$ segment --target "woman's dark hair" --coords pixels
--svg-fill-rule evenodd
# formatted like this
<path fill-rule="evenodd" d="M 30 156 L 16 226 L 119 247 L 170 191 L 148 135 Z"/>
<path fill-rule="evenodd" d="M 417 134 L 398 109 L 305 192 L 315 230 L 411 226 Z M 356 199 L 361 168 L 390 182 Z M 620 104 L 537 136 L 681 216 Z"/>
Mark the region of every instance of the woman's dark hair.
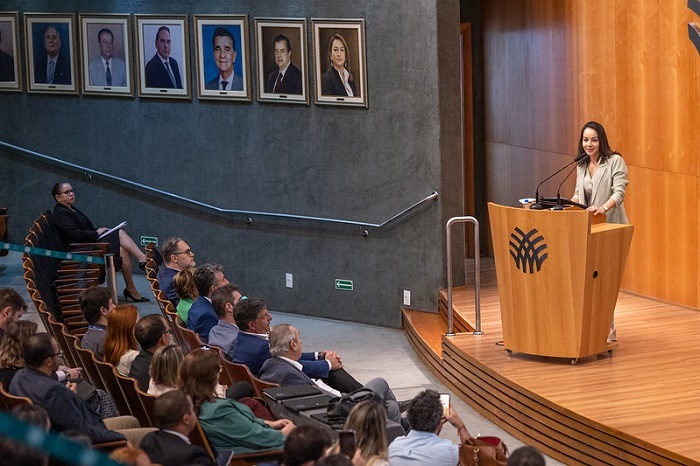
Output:
<path fill-rule="evenodd" d="M 354 77 L 349 69 L 348 48 L 347 43 L 343 37 L 338 34 L 334 34 L 330 39 L 328 44 L 329 62 L 329 71 L 333 70 L 334 66 L 331 58 L 333 43 L 335 40 L 339 40 L 342 43 L 345 50 L 345 58 L 344 67 L 349 73 L 348 81 L 354 81 Z"/>
<path fill-rule="evenodd" d="M 36 323 L 28 320 L 19 320 L 9 325 L 6 331 L 0 347 L 0 368 L 22 368 L 25 366 L 24 355 L 24 347 L 29 338 L 36 333 L 38 327 Z"/>
<path fill-rule="evenodd" d="M 54 185 L 52 189 L 52 197 L 54 197 L 60 194 L 61 192 L 61 186 L 69 183 L 66 181 L 62 181 L 64 182 L 59 182 Z"/>
<path fill-rule="evenodd" d="M 198 414 L 203 403 L 213 401 L 215 389 L 219 381 L 219 374 L 221 366 L 217 350 L 199 348 L 186 355 L 179 368 L 178 382 L 179 388 L 191 397 L 195 411 Z"/>
<path fill-rule="evenodd" d="M 604 127 L 599 123 L 595 121 L 589 121 L 581 129 L 578 147 L 578 154 L 585 153 L 583 146 L 583 134 L 586 129 L 590 128 L 597 132 L 599 143 L 599 161 L 602 162 L 607 160 L 611 156 L 616 153 L 619 154 L 619 152 L 612 150 L 609 143 Z M 579 162 L 578 166 L 586 167 L 590 161 L 590 157 L 587 155 Z"/>

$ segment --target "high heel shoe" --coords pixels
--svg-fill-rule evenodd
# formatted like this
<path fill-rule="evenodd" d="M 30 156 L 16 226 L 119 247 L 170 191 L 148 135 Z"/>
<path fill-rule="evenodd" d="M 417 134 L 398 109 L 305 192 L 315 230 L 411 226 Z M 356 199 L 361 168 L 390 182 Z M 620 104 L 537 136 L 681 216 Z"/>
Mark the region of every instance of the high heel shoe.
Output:
<path fill-rule="evenodd" d="M 147 262 L 143 261 L 145 262 L 139 262 L 138 265 L 139 269 L 145 272 L 146 270 L 146 268 Z"/>
<path fill-rule="evenodd" d="M 146 302 L 150 301 L 150 299 L 145 297 L 137 298 L 136 298 L 130 293 L 128 289 L 124 289 L 123 295 L 125 299 L 125 302 L 128 302 L 130 298 L 133 302 Z"/>

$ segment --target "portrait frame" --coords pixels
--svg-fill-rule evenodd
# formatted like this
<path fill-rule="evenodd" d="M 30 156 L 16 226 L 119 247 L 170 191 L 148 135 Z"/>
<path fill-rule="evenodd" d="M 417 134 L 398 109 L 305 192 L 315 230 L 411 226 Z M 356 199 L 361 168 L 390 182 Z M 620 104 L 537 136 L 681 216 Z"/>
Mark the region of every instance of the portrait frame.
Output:
<path fill-rule="evenodd" d="M 368 108 L 368 103 L 365 36 L 365 26 L 364 19 L 312 19 L 315 86 L 315 104 L 324 105 L 358 106 Z M 347 46 L 345 64 L 349 74 L 348 84 L 352 89 L 353 83 L 356 92 L 355 96 L 344 95 L 339 92 L 346 92 L 338 72 L 333 73 L 330 63 L 329 52 L 329 42 L 335 34 L 341 35 Z"/>
<path fill-rule="evenodd" d="M 19 27 L 19 12 L 0 12 L 0 91 L 22 91 L 20 40 Z"/>
<path fill-rule="evenodd" d="M 257 74 L 257 99 L 262 102 L 310 104 L 309 91 L 307 45 L 307 19 L 299 19 L 255 18 L 255 37 L 258 67 Z M 284 35 L 290 43 L 291 53 L 290 65 L 295 68 L 287 68 L 295 73 L 286 79 L 296 87 L 300 84 L 300 93 L 292 92 L 283 92 L 275 93 L 276 78 L 279 74 L 279 68 L 276 62 L 275 39 L 280 35 Z M 283 85 L 282 80 L 279 85 Z"/>
<path fill-rule="evenodd" d="M 205 99 L 252 102 L 251 64 L 251 58 L 249 36 L 248 15 L 194 15 L 195 35 L 196 70 L 198 99 Z M 214 57 L 212 43 L 215 31 L 219 28 L 225 28 L 233 38 L 236 56 L 233 62 L 233 73 L 231 81 L 223 80 L 230 89 L 226 90 L 220 88 L 221 82 L 219 66 Z"/>
<path fill-rule="evenodd" d="M 147 97 L 191 100 L 192 94 L 191 90 L 190 67 L 189 28 L 187 15 L 134 15 L 136 27 L 136 50 L 138 77 L 138 97 Z M 163 26 L 169 28 L 170 42 L 169 60 L 173 77 L 169 78 L 165 67 L 162 62 L 158 63 L 156 48 L 156 37 Z M 169 84 L 175 78 L 175 85 Z"/>
<path fill-rule="evenodd" d="M 29 93 L 78 94 L 77 57 L 75 22 L 75 14 L 34 13 L 24 13 L 25 27 L 25 57 L 27 72 L 27 88 Z M 46 31 L 52 27 L 57 33 L 60 45 L 57 62 L 54 66 L 54 83 L 49 83 L 50 76 L 48 68 L 47 57 L 44 38 Z"/>
<path fill-rule="evenodd" d="M 131 16 L 127 14 L 79 14 L 82 62 L 81 67 L 81 73 L 83 94 L 90 95 L 134 97 L 134 88 L 132 66 L 132 27 Z M 105 63 L 100 58 L 101 47 L 97 36 L 103 29 L 108 29 L 112 35 L 113 43 L 112 49 L 113 53 L 110 66 L 110 77 L 114 80 L 109 85 L 104 75 Z"/>

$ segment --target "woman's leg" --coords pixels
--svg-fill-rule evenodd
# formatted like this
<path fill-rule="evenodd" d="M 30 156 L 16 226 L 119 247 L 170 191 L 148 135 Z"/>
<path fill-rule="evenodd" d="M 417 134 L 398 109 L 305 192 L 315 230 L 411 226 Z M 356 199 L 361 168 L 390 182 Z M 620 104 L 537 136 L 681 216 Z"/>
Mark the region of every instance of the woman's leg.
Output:
<path fill-rule="evenodd" d="M 145 262 L 146 258 L 145 253 L 141 250 L 124 230 L 119 230 L 119 240 L 121 248 L 125 250 L 136 258 L 138 262 Z"/>
<path fill-rule="evenodd" d="M 120 256 L 122 260 L 121 272 L 123 276 L 126 288 L 131 294 L 134 298 L 139 299 L 141 296 L 136 288 L 133 280 L 133 276 L 132 261 L 131 255 L 124 247 L 120 247 Z"/>

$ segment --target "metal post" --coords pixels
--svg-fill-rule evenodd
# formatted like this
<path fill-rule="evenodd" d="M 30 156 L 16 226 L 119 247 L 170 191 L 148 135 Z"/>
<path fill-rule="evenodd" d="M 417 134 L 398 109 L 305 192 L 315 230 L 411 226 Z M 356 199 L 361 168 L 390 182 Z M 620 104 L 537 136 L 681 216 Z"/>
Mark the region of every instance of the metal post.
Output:
<path fill-rule="evenodd" d="M 111 290 L 112 296 L 115 303 L 117 302 L 118 296 L 116 274 L 115 266 L 114 261 L 114 254 L 110 253 L 104 255 L 105 263 L 106 283 L 107 287 Z"/>
<path fill-rule="evenodd" d="M 479 235 L 479 223 L 477 219 L 468 215 L 467 217 L 454 217 L 449 220 L 446 225 L 446 245 L 447 267 L 447 279 L 448 283 L 447 296 L 448 327 L 447 336 L 454 336 L 453 325 L 452 286 L 452 259 L 451 255 L 452 241 L 451 228 L 454 223 L 462 223 L 469 222 L 474 224 L 474 240 L 475 280 L 475 328 L 474 335 L 482 335 L 481 327 L 480 304 L 480 258 Z M 466 238 L 466 230 L 464 235 Z"/>

